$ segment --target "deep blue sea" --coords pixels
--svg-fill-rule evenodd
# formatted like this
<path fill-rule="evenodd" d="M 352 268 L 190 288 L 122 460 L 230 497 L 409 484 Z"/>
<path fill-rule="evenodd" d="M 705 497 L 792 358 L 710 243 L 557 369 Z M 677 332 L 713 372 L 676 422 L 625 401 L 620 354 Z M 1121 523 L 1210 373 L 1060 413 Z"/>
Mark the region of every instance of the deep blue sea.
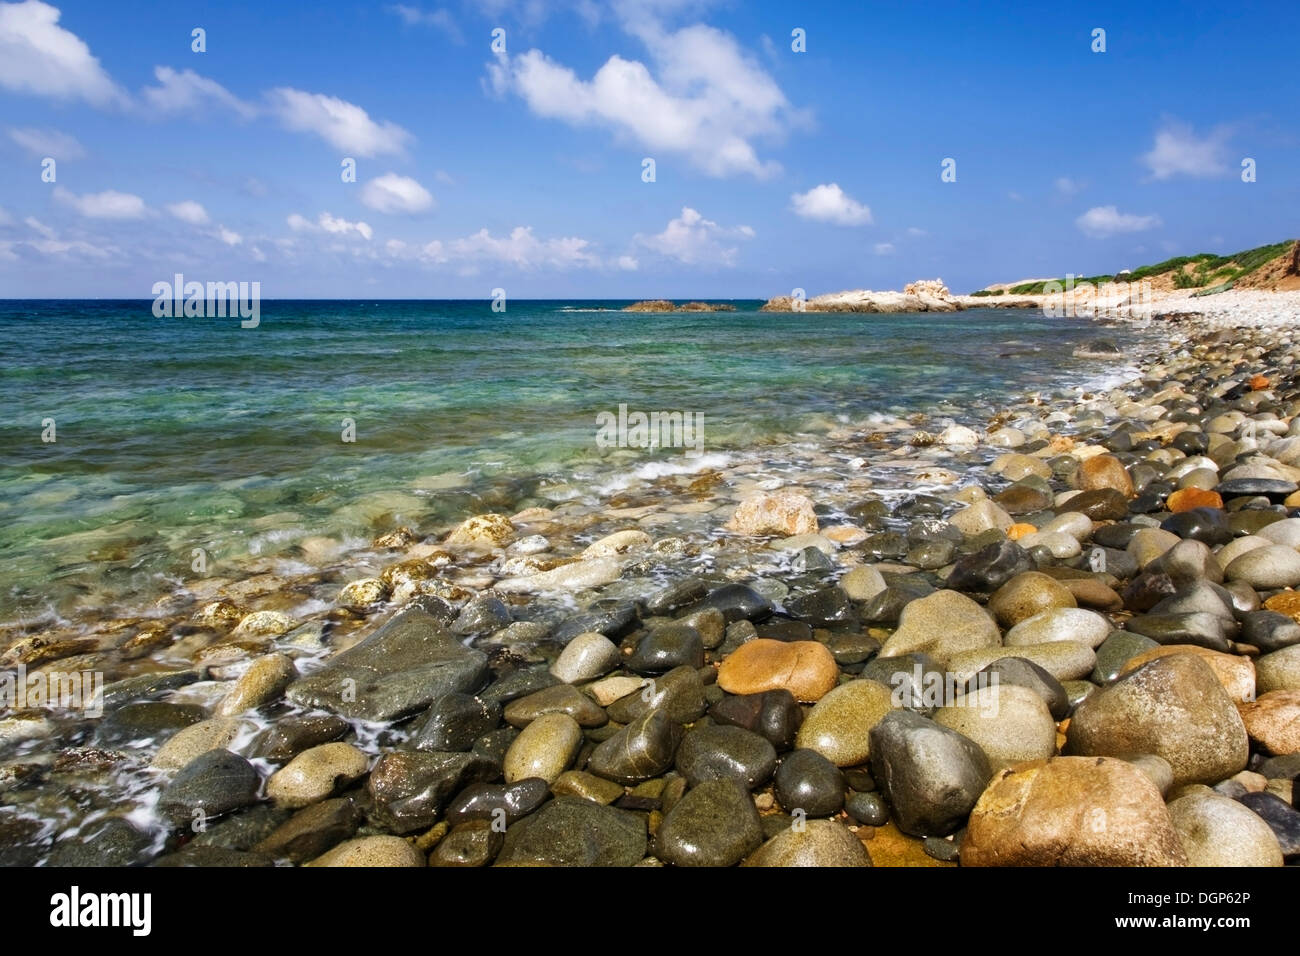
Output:
<path fill-rule="evenodd" d="M 628 462 L 628 450 L 597 447 L 597 414 L 619 408 L 701 414 L 704 447 L 710 454 L 799 439 L 876 412 L 908 413 L 946 404 L 955 418 L 978 402 L 997 404 L 1024 393 L 1092 382 L 1115 369 L 1070 356 L 1073 347 L 1100 334 L 1092 323 L 1005 309 L 914 315 L 760 314 L 758 301 L 736 301 L 736 312 L 647 314 L 619 312 L 625 301 L 517 301 L 494 313 L 488 301 L 276 301 L 262 303 L 259 327 L 242 329 L 237 318 L 154 318 L 151 301 L 0 301 L 0 622 L 65 613 L 188 563 L 195 546 L 226 561 L 254 554 L 296 537 L 323 535 L 364 540 L 400 522 L 425 528 L 481 510 L 508 510 L 576 494 Z M 1103 335 L 1123 345 L 1130 330 L 1111 328 Z M 346 420 L 353 422 L 355 441 L 343 441 Z"/>

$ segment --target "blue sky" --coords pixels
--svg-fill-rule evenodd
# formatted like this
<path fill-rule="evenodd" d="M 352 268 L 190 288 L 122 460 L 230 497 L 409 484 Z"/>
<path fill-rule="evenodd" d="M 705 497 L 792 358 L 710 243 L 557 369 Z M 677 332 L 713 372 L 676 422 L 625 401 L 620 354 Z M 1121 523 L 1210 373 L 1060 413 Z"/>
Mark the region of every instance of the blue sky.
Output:
<path fill-rule="evenodd" d="M 982 4 L 478 0 L 408 0 L 401 4 L 330 2 L 25 2 L 0 4 L 0 297 L 150 297 L 152 284 L 182 271 L 189 280 L 260 281 L 263 297 L 486 297 L 499 286 L 511 297 L 752 297 L 853 288 L 898 288 L 913 279 L 941 277 L 957 292 L 1015 278 L 1106 272 L 1195 251 L 1230 252 L 1300 234 L 1300 82 L 1295 71 L 1300 9 L 1295 3 Z M 356 182 L 341 181 L 343 159 L 356 160 Z M 941 162 L 956 160 L 956 182 L 941 181 Z M 1242 182 L 1241 161 L 1256 161 L 1256 182 Z M 655 160 L 655 182 L 643 182 L 643 159 Z M 794 29 L 805 31 L 806 52 L 791 49 Z M 205 30 L 205 52 L 192 50 L 194 28 Z M 55 159 L 54 182 L 42 181 L 44 159 Z M 1105 29 L 1105 52 L 1093 52 L 1095 28 Z M 505 52 L 490 48 L 496 28 L 504 29 Z"/>

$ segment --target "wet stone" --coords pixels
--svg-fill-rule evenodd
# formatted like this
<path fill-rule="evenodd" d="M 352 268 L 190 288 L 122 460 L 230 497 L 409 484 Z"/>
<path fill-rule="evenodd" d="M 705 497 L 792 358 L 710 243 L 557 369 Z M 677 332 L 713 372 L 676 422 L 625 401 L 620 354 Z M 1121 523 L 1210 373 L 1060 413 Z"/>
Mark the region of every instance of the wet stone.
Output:
<path fill-rule="evenodd" d="M 508 828 L 502 848 L 497 858 L 497 864 L 547 864 L 557 866 L 583 866 L 588 867 L 633 866 L 645 856 L 647 838 L 645 816 L 571 797 L 558 797 L 543 807 Z"/>
<path fill-rule="evenodd" d="M 157 701 L 144 701 L 124 705 L 108 712 L 98 724 L 94 738 L 97 745 L 103 747 L 113 747 L 125 745 L 133 741 L 165 739 L 184 727 L 194 724 L 206 718 L 207 714 L 203 707 L 191 704 L 179 704 Z"/>
<path fill-rule="evenodd" d="M 759 847 L 764 838 L 756 806 L 743 784 L 731 779 L 711 779 L 692 788 L 665 816 L 656 835 L 656 854 L 666 862 L 680 866 L 732 866 Z"/>
<path fill-rule="evenodd" d="M 212 750 L 197 757 L 178 772 L 163 791 L 159 801 L 159 812 L 174 826 L 187 826 L 197 819 L 196 811 L 200 811 L 203 819 L 214 818 L 255 802 L 260 783 L 259 774 L 245 758 L 224 750 Z"/>
<path fill-rule="evenodd" d="M 46 861 L 46 867 L 122 867 L 136 865 L 143 861 L 152 843 L 152 837 L 119 817 L 110 817 L 84 826 L 76 836 L 60 838 Z"/>
<path fill-rule="evenodd" d="M 760 693 L 725 697 L 710 709 L 709 714 L 717 724 L 734 725 L 759 734 L 768 740 L 779 753 L 791 749 L 803 718 L 803 710 L 789 690 L 779 689 Z"/>
<path fill-rule="evenodd" d="M 301 706 L 328 710 L 350 718 L 358 718 L 376 722 L 390 720 L 422 710 L 446 693 L 476 691 L 484 682 L 487 671 L 485 654 L 465 647 L 433 618 L 422 611 L 408 609 L 395 616 L 367 639 L 331 658 L 322 668 L 288 686 L 287 697 Z"/>
<path fill-rule="evenodd" d="M 769 616 L 773 610 L 772 603 L 752 588 L 741 584 L 729 584 L 712 590 L 698 603 L 690 608 L 693 612 L 712 607 L 722 612 L 727 622 L 741 620 L 760 621 Z"/>
<path fill-rule="evenodd" d="M 775 778 L 776 796 L 782 807 L 792 813 L 799 808 L 809 817 L 823 817 L 835 814 L 844 807 L 845 785 L 843 775 L 839 769 L 824 757 L 812 750 L 803 749 L 792 752 L 782 759 Z"/>
<path fill-rule="evenodd" d="M 679 666 L 701 667 L 704 662 L 704 649 L 701 636 L 693 627 L 677 624 L 659 626 L 641 638 L 633 652 L 625 661 L 627 667 L 638 674 L 660 674 Z"/>
<path fill-rule="evenodd" d="M 545 780 L 538 778 L 526 778 L 511 784 L 472 783 L 459 793 L 446 807 L 446 820 L 453 825 L 466 820 L 491 820 L 502 816 L 510 824 L 536 810 L 550 796 L 550 789 Z"/>
<path fill-rule="evenodd" d="M 776 752 L 772 744 L 765 738 L 741 727 L 729 725 L 715 725 L 695 728 L 685 734 L 676 753 L 676 767 L 692 787 L 706 780 L 731 779 L 739 781 L 751 790 L 771 778 L 776 762 Z"/>
<path fill-rule="evenodd" d="M 371 817 L 382 826 L 395 833 L 402 834 L 432 826 L 450 798 L 471 783 L 490 780 L 501 774 L 501 764 L 473 754 L 453 753 L 393 752 L 381 756 L 370 773 L 367 788 L 374 802 Z"/>

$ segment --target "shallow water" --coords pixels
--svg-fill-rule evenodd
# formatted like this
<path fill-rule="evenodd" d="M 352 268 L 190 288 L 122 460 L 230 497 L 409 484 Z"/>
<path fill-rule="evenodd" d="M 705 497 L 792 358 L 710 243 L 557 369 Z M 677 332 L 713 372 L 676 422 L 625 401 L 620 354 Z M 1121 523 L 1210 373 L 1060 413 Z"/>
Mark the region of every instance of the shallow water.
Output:
<path fill-rule="evenodd" d="M 258 555 L 280 553 L 310 535 L 358 542 L 403 523 L 424 531 L 471 513 L 608 493 L 630 472 L 646 477 L 723 462 L 730 451 L 799 440 L 875 414 L 931 411 L 970 422 L 1022 393 L 1114 380 L 1120 367 L 1071 357 L 1073 347 L 1101 334 L 1125 347 L 1139 332 L 1003 309 L 920 315 L 766 314 L 754 302 L 736 302 L 737 312 L 654 315 L 613 312 L 626 302 L 511 302 L 506 313 L 492 313 L 489 302 L 264 302 L 258 329 L 241 329 L 238 319 L 156 319 L 148 301 L 7 302 L 0 311 L 0 621 L 66 617 L 112 600 L 142 605 L 164 593 L 203 548 L 205 559 L 227 569 Z M 599 448 L 597 414 L 638 410 L 701 415 L 703 460 L 686 458 L 682 449 Z M 53 418 L 56 442 L 42 442 L 43 421 Z M 345 418 L 355 423 L 355 443 L 342 440 Z"/>

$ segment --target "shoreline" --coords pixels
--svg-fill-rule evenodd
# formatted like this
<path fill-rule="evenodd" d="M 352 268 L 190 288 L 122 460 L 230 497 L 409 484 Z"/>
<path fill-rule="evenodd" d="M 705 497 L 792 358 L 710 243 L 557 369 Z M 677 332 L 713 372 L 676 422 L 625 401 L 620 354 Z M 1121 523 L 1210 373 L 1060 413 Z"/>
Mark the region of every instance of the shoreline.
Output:
<path fill-rule="evenodd" d="M 702 701 L 715 708 L 737 695 L 715 683 L 720 675 L 715 666 L 730 658 L 755 635 L 780 632 L 775 640 L 788 642 L 797 637 L 824 648 L 833 659 L 837 678 L 859 683 L 881 657 L 880 649 L 908 627 L 898 619 L 907 605 L 945 590 L 943 579 L 980 549 L 971 547 L 985 534 L 991 544 L 1008 539 L 1007 530 L 1043 549 L 1030 559 L 1040 572 L 1069 569 L 1083 573 L 1078 566 L 1097 528 L 1089 518 L 1086 533 L 1077 519 L 1060 520 L 1080 512 L 1063 509 L 1072 478 L 1048 462 L 1060 458 L 1075 460 L 1075 474 L 1089 461 L 1134 453 L 1130 449 L 1114 450 L 1092 441 L 1092 434 L 1109 421 L 1127 417 L 1146 425 L 1132 433 L 1157 435 L 1141 441 L 1175 442 L 1178 422 L 1161 431 L 1163 417 L 1117 400 L 1119 391 L 1142 392 L 1144 378 L 1168 373 L 1160 359 L 1188 349 L 1210 356 L 1205 340 L 1227 328 L 1273 328 L 1279 324 L 1300 325 L 1300 293 L 1226 293 L 1211 298 L 1170 297 L 1167 315 L 1184 315 L 1194 302 L 1199 318 L 1160 323 L 1133 360 L 1139 369 L 1126 384 L 1050 401 L 1027 395 L 1023 401 L 995 402 L 1002 426 L 977 435 L 953 416 L 948 424 L 879 416 L 879 420 L 830 430 L 815 444 L 785 448 L 791 459 L 777 463 L 757 448 L 695 472 L 659 475 L 642 488 L 611 489 L 603 509 L 584 504 L 477 518 L 425 539 L 396 531 L 348 560 L 352 573 L 317 568 L 297 582 L 259 573 L 240 581 L 215 581 L 192 593 L 195 614 L 184 614 L 188 624 L 154 622 L 121 622 L 92 648 L 83 635 L 66 634 L 65 643 L 39 632 L 27 634 L 5 652 L 6 667 L 21 663 L 28 671 L 93 669 L 115 655 L 123 658 L 109 682 L 110 714 L 125 701 L 162 703 L 205 715 L 199 723 L 185 725 L 192 749 L 201 735 L 192 730 L 206 725 L 207 741 L 226 740 L 216 746 L 252 757 L 257 737 L 299 711 L 305 699 L 318 706 L 322 700 L 293 690 L 348 647 L 366 641 L 412 603 L 454 633 L 453 644 L 483 655 L 481 681 L 490 679 L 486 688 L 465 686 L 464 691 L 496 699 L 503 706 L 546 692 L 553 679 L 545 677 L 564 649 L 592 630 L 574 631 L 580 624 L 604 633 L 609 641 L 623 645 L 618 661 L 606 661 L 624 671 L 648 640 L 657 645 L 659 664 L 627 674 L 636 685 L 648 675 L 695 671 Z M 14 781 L 21 805 L 35 806 L 50 801 L 44 819 L 82 828 L 83 835 L 114 816 L 111 799 L 101 809 L 75 822 L 39 781 L 48 777 L 52 786 L 69 773 L 91 775 L 106 798 L 137 789 L 152 801 L 178 766 L 161 775 L 149 768 L 158 747 L 184 748 L 167 742 L 176 726 L 158 730 L 151 745 L 116 756 L 110 746 L 90 767 L 59 768 L 59 759 L 69 762 L 67 742 L 60 757 L 47 753 L 55 742 L 83 740 L 84 722 L 38 716 L 0 718 L 0 737 L 5 743 L 3 779 Z M 955 846 L 928 845 L 899 831 L 896 823 L 878 827 L 838 812 L 827 822 L 854 836 L 869 853 L 878 837 L 878 862 L 937 862 L 934 855 L 956 854 Z M 365 767 L 343 794 L 368 792 L 383 805 L 383 789 L 376 796 L 376 760 L 392 762 L 387 755 L 409 752 L 401 738 L 410 731 L 395 729 L 387 716 L 373 722 L 345 714 L 352 724 L 343 734 L 361 746 Z M 646 824 L 662 826 L 682 794 L 665 798 L 683 777 L 659 771 L 610 801 L 626 804 L 617 812 L 646 817 Z M 603 720 L 583 729 L 580 742 L 564 762 L 566 768 L 597 748 L 635 708 L 626 700 L 606 699 L 591 686 L 609 680 L 608 671 L 593 681 L 580 681 L 584 701 L 597 703 Z M 1024 470 L 1017 494 L 1028 499 L 1037 490 L 1042 525 L 1060 525 L 1046 532 L 1025 530 L 1023 520 L 1002 527 L 996 511 L 984 501 L 1003 492 L 1016 467 Z M 1104 572 L 1090 572 L 1111 594 L 1102 596 L 1100 587 L 1068 584 L 1083 579 L 1065 575 L 1055 579 L 1071 590 L 1091 591 L 1093 613 L 1111 614 L 1110 626 L 1125 623 L 1132 612 L 1109 607 L 1123 589 L 1104 583 Z M 786 807 L 765 779 L 753 788 L 761 835 L 780 842 L 785 828 L 772 823 Z M 153 811 L 142 804 L 130 824 L 141 823 L 146 840 L 138 843 L 136 853 L 171 851 L 176 841 Z M 498 762 L 478 771 L 497 781 L 489 771 L 506 763 L 518 735 L 505 744 L 503 727 L 513 726 L 507 711 L 504 726 L 498 713 L 495 727 L 475 737 L 474 745 L 497 734 L 483 759 Z M 1056 676 L 1065 684 L 1075 683 L 1098 666 L 1099 648 L 1071 649 L 1073 661 Z M 840 765 L 852 794 L 879 794 L 889 783 L 853 775 L 864 759 Z M 697 607 L 702 595 L 742 582 L 750 592 L 735 605 L 716 600 Z M 417 841 L 436 855 L 438 844 L 456 832 L 444 826 L 436 841 L 429 835 L 443 825 L 430 820 Z M 691 598 L 679 604 L 656 598 L 694 576 L 704 589 L 688 588 Z M 165 673 L 187 675 L 171 690 L 161 691 L 112 681 L 135 677 L 154 685 L 182 679 Z M 263 671 L 277 667 L 281 676 L 259 694 L 248 695 Z M 233 737 L 214 732 L 213 720 L 242 720 Z M 585 773 L 554 792 L 558 797 L 578 792 L 568 785 L 596 787 Z M 777 609 L 775 618 L 749 612 L 755 595 Z M 854 854 L 838 834 L 818 837 L 839 853 Z M 1255 335 L 1247 331 L 1246 342 L 1214 346 L 1220 350 L 1246 352 Z M 256 803 L 223 819 L 226 825 L 267 804 Z M 1028 479 L 1044 467 L 1048 469 L 1046 491 Z M 338 589 L 333 605 L 321 606 L 320 591 Z M 697 717 L 685 723 L 687 736 L 705 729 Z M 791 535 L 747 534 L 744 530 L 778 528 Z M 1113 496 L 1098 507 L 1098 514 L 1116 514 Z M 604 783 L 617 782 L 616 770 L 593 775 Z M 688 611 L 692 622 L 686 627 L 668 625 Z M 558 712 L 574 713 L 580 702 L 574 697 Z M 287 607 L 315 609 L 288 619 Z M 297 594 L 298 604 L 286 604 L 273 598 Z M 673 849 L 661 847 L 660 860 L 672 861 Z M 133 631 L 114 647 L 107 642 L 127 630 Z M 539 743 L 541 762 L 556 755 Z M 701 657 L 696 671 L 694 638 L 699 639 Z M 195 758 L 215 752 L 201 747 L 188 755 Z M 844 745 L 844 739 L 824 743 L 825 751 Z M 999 644 L 1011 628 L 999 621 Z M 277 764 L 256 764 L 268 777 Z M 1283 336 L 1274 350 L 1289 348 L 1291 339 Z M 659 806 L 645 811 L 635 799 L 639 798 Z M 1053 720 L 1053 753 L 1061 726 Z M 853 782 L 874 784 L 875 789 L 854 789 Z M 840 583 L 853 574 L 852 593 Z M 1159 513 L 1160 501 L 1153 511 L 1133 513 L 1138 517 Z M 665 781 L 655 796 L 647 796 L 659 780 Z M 949 660 L 944 665 L 948 673 L 961 670 Z M 1126 769 L 1108 767 L 1107 772 L 1124 776 Z M 738 520 L 740 527 L 728 533 L 724 526 Z M 975 591 L 977 607 L 989 598 Z M 1282 363 L 1272 370 L 1274 376 L 1290 366 Z M 1146 388 L 1146 397 L 1168 391 Z M 402 829 L 388 821 L 387 833 Z M 1033 469 L 1021 456 L 1040 462 Z M 946 529 L 960 526 L 957 539 Z M 280 697 L 288 687 L 290 706 Z M 229 852 L 249 853 L 252 845 Z M 1111 467 L 1108 477 L 1122 484 Z M 525 829 L 539 827 L 537 816 Z M 722 622 L 708 611 L 721 610 Z M 1174 338 L 1159 341 L 1167 329 Z M 813 707 L 802 718 L 813 721 Z M 982 731 L 968 727 L 975 740 Z M 1229 654 L 1249 661 L 1253 655 Z M 687 675 L 677 679 L 694 687 Z M 997 460 L 1016 455 L 1011 464 Z M 234 709 L 231 718 L 216 715 Z M 1072 433 L 1089 438 L 1077 442 Z M 1044 442 L 1037 455 L 1032 446 Z"/>

